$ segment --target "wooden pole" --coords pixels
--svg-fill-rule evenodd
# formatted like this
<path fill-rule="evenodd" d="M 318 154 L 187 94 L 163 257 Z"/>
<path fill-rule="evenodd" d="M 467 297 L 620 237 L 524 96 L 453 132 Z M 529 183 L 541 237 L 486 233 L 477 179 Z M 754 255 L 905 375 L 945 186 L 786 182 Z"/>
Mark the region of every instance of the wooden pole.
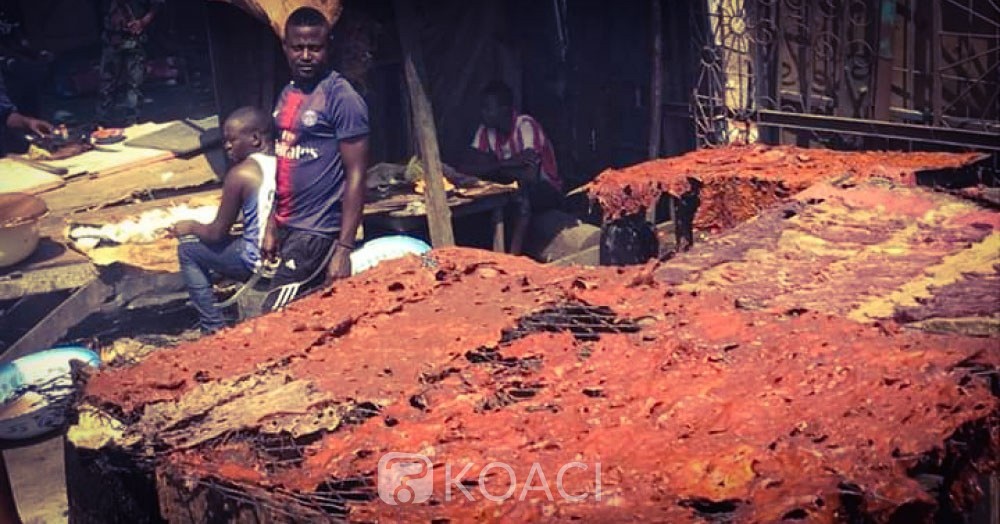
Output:
<path fill-rule="evenodd" d="M 424 88 L 424 82 L 420 79 L 425 76 L 416 13 L 410 0 L 395 0 L 394 4 L 403 55 L 405 73 L 413 119 L 413 128 L 417 138 L 420 156 L 424 164 L 425 188 L 425 200 L 431 240 L 434 247 L 454 246 L 454 241 L 450 210 L 448 206 L 443 179 L 443 173 L 431 103 Z"/>
<path fill-rule="evenodd" d="M 650 121 L 648 151 L 648 159 L 654 159 L 659 157 L 661 140 L 662 116 L 663 67 L 662 68 L 663 45 L 662 11 L 661 0 L 651 0 L 651 35 L 652 39 L 651 58 L 650 107 Z M 656 203 L 654 202 L 646 212 L 647 220 L 656 224 Z"/>

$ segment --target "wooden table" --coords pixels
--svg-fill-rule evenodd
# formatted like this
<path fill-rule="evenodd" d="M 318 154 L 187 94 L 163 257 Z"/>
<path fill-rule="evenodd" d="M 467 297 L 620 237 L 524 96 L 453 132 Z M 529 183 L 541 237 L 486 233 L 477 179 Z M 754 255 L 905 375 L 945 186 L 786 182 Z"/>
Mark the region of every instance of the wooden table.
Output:
<path fill-rule="evenodd" d="M 216 149 L 187 159 L 171 159 L 94 177 L 82 176 L 68 181 L 65 186 L 39 195 L 47 204 L 50 213 L 39 222 L 41 239 L 38 249 L 25 262 L 0 270 L 0 301 L 8 301 L 5 313 L 0 319 L 0 332 L 9 333 L 20 327 L 33 326 L 15 343 L 5 350 L 0 361 L 6 361 L 49 346 L 90 313 L 116 307 L 140 294 L 178 285 L 179 279 L 165 279 L 163 275 L 146 275 L 139 271 L 98 269 L 87 256 L 69 248 L 64 236 L 64 229 L 69 222 L 98 221 L 103 215 L 134 214 L 150 208 L 164 205 L 167 197 L 215 182 L 222 167 L 222 151 Z M 115 204 L 143 199 L 147 201 L 119 206 Z"/>
<path fill-rule="evenodd" d="M 504 238 L 505 234 L 504 208 L 516 191 L 514 187 L 484 182 L 475 187 L 455 190 L 448 198 L 452 219 L 487 212 L 491 212 L 491 226 L 493 237 L 493 251 L 505 252 Z M 402 233 L 420 230 L 427 226 L 427 218 L 423 195 L 414 194 L 402 194 L 366 204 L 364 214 L 364 221 L 367 225 Z"/>

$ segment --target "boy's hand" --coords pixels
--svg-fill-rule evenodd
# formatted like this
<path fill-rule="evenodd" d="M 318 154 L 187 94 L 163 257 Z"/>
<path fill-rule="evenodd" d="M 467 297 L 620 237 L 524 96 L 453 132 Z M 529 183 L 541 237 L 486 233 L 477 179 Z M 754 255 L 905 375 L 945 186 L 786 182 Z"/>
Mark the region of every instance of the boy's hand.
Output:
<path fill-rule="evenodd" d="M 192 220 L 184 220 L 178 222 L 174 224 L 170 230 L 174 236 L 179 237 L 193 234 L 195 228 L 198 223 Z"/>

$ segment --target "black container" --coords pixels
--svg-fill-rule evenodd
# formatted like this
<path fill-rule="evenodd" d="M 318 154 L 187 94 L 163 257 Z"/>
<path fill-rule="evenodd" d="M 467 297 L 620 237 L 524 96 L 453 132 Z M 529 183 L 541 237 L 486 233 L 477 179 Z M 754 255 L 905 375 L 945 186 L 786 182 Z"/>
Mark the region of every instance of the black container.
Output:
<path fill-rule="evenodd" d="M 658 255 L 659 248 L 657 238 L 652 224 L 645 220 L 644 213 L 625 216 L 602 224 L 600 246 L 600 265 L 620 266 L 642 264 Z"/>

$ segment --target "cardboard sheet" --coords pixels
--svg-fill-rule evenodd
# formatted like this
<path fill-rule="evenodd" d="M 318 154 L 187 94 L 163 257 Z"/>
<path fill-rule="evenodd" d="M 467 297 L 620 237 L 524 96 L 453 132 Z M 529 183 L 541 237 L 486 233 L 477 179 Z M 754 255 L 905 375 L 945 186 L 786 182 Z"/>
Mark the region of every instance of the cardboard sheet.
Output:
<path fill-rule="evenodd" d="M 39 193 L 63 186 L 65 182 L 62 177 L 31 167 L 8 158 L 0 158 L 0 193 L 17 192 L 23 192 L 31 194 Z"/>
<path fill-rule="evenodd" d="M 54 167 L 61 167 L 68 170 L 67 177 L 84 174 L 99 175 L 109 174 L 133 167 L 144 165 L 171 158 L 173 154 L 169 152 L 155 149 L 129 147 L 121 143 L 101 146 L 99 150 L 94 150 L 65 159 L 46 161 Z M 125 136 L 131 139 L 145 136 L 168 127 L 171 124 L 154 123 L 150 122 L 136 125 L 125 129 Z"/>
<path fill-rule="evenodd" d="M 125 144 L 130 147 L 148 148 L 169 151 L 177 155 L 186 155 L 203 150 L 221 143 L 222 138 L 217 115 L 199 120 L 193 120 L 187 119 L 172 123 L 163 129 L 126 141 Z"/>
<path fill-rule="evenodd" d="M 104 266 L 119 263 L 149 271 L 169 273 L 180 271 L 176 255 L 177 243 L 176 238 L 164 237 L 148 243 L 129 243 L 117 245 L 89 248 L 73 242 L 73 248 L 87 255 L 95 265 Z M 132 218 L 149 209 L 149 206 L 142 206 L 146 209 L 132 209 L 132 213 L 127 212 L 128 208 L 112 209 L 102 215 L 82 213 L 73 217 L 75 222 L 96 225 L 119 222 Z M 184 204 L 193 207 L 210 205 L 217 206 L 220 200 L 220 194 L 210 194 L 181 199 L 162 200 L 159 205 L 166 207 Z M 69 239 L 69 234 L 63 236 Z"/>

